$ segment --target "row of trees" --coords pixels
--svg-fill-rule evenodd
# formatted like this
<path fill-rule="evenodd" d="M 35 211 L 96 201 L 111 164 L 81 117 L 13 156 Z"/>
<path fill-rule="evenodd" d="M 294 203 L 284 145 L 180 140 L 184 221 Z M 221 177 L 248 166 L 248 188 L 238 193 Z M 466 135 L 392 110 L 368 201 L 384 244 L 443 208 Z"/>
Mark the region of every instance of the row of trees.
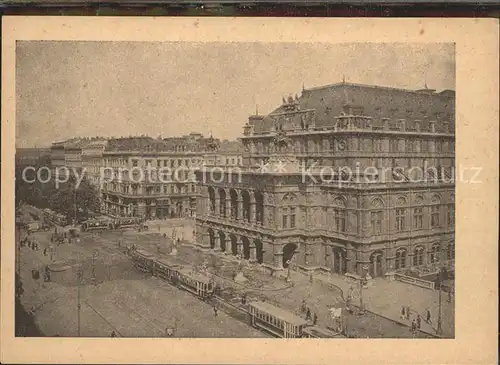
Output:
<path fill-rule="evenodd" d="M 86 219 L 89 215 L 90 211 L 99 211 L 99 191 L 84 177 L 77 187 L 77 180 L 75 176 L 70 176 L 67 182 L 56 184 L 56 181 L 47 169 L 40 169 L 43 167 L 50 167 L 46 160 L 41 160 L 34 166 L 35 170 L 27 170 L 23 179 L 23 171 L 28 166 L 20 164 L 16 164 L 15 178 L 15 195 L 16 207 L 23 203 L 29 204 L 42 209 L 47 208 L 71 218 L 75 217 L 79 221 Z M 38 178 L 36 171 L 40 171 Z"/>

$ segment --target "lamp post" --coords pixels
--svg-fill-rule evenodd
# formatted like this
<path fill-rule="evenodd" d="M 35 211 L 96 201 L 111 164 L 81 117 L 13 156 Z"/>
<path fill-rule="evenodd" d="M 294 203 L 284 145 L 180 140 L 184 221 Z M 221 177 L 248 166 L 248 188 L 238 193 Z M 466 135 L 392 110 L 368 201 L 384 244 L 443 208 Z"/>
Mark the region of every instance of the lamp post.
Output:
<path fill-rule="evenodd" d="M 365 313 L 365 307 L 363 299 L 363 288 L 366 278 L 366 273 L 368 269 L 369 268 L 365 265 L 363 265 L 362 268 L 362 273 L 360 283 L 360 308 L 359 313 L 360 315 L 364 315 Z"/>
<path fill-rule="evenodd" d="M 440 271 L 439 272 L 439 293 L 438 318 L 436 334 L 440 335 L 442 334 L 442 288 L 443 278 L 445 271 L 445 267 L 441 267 Z"/>
<path fill-rule="evenodd" d="M 78 337 L 82 336 L 81 335 L 81 329 L 80 331 L 81 325 L 81 296 L 80 289 L 83 271 L 81 265 L 77 267 L 77 321 Z"/>

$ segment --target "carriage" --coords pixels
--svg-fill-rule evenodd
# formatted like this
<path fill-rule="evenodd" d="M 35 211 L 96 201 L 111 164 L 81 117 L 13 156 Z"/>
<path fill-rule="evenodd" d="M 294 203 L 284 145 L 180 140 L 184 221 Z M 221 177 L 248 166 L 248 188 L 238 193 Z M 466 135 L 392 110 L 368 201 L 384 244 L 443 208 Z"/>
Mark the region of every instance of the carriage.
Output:
<path fill-rule="evenodd" d="M 277 337 L 284 338 L 297 338 L 306 337 L 304 329 L 307 324 L 307 321 L 300 317 L 292 313 L 266 302 L 253 302 L 249 304 L 250 321 L 252 326 L 263 330 Z"/>

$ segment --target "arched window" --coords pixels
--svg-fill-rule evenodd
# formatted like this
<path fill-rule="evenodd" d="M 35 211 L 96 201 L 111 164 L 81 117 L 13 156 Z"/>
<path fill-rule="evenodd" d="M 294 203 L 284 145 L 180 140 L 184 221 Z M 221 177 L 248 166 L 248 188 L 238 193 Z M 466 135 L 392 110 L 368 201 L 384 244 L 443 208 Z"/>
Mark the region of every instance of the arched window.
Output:
<path fill-rule="evenodd" d="M 433 263 L 438 263 L 440 260 L 440 247 L 439 243 L 436 243 L 432 245 L 430 255 L 430 262 Z"/>
<path fill-rule="evenodd" d="M 401 248 L 396 251 L 395 266 L 395 268 L 396 270 L 406 268 L 406 264 L 407 250 L 403 248 Z"/>
<path fill-rule="evenodd" d="M 413 266 L 419 266 L 423 265 L 424 257 L 424 248 L 420 246 L 418 247 L 416 247 L 414 251 L 413 262 Z"/>

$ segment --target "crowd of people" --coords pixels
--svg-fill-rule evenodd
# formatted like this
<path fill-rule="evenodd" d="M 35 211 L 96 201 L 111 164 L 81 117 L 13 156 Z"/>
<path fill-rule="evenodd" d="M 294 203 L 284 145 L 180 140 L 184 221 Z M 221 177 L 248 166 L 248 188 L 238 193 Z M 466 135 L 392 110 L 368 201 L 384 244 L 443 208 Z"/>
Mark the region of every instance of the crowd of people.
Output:
<path fill-rule="evenodd" d="M 422 318 L 420 314 L 416 312 L 416 318 L 414 315 L 412 319 L 412 309 L 408 306 L 402 306 L 401 310 L 401 314 L 400 318 L 403 320 L 408 321 L 411 319 L 411 325 L 410 330 L 414 333 L 415 333 L 421 329 L 422 322 Z M 429 309 L 426 309 L 425 318 L 425 322 L 429 324 L 430 325 L 432 325 L 431 313 Z"/>

